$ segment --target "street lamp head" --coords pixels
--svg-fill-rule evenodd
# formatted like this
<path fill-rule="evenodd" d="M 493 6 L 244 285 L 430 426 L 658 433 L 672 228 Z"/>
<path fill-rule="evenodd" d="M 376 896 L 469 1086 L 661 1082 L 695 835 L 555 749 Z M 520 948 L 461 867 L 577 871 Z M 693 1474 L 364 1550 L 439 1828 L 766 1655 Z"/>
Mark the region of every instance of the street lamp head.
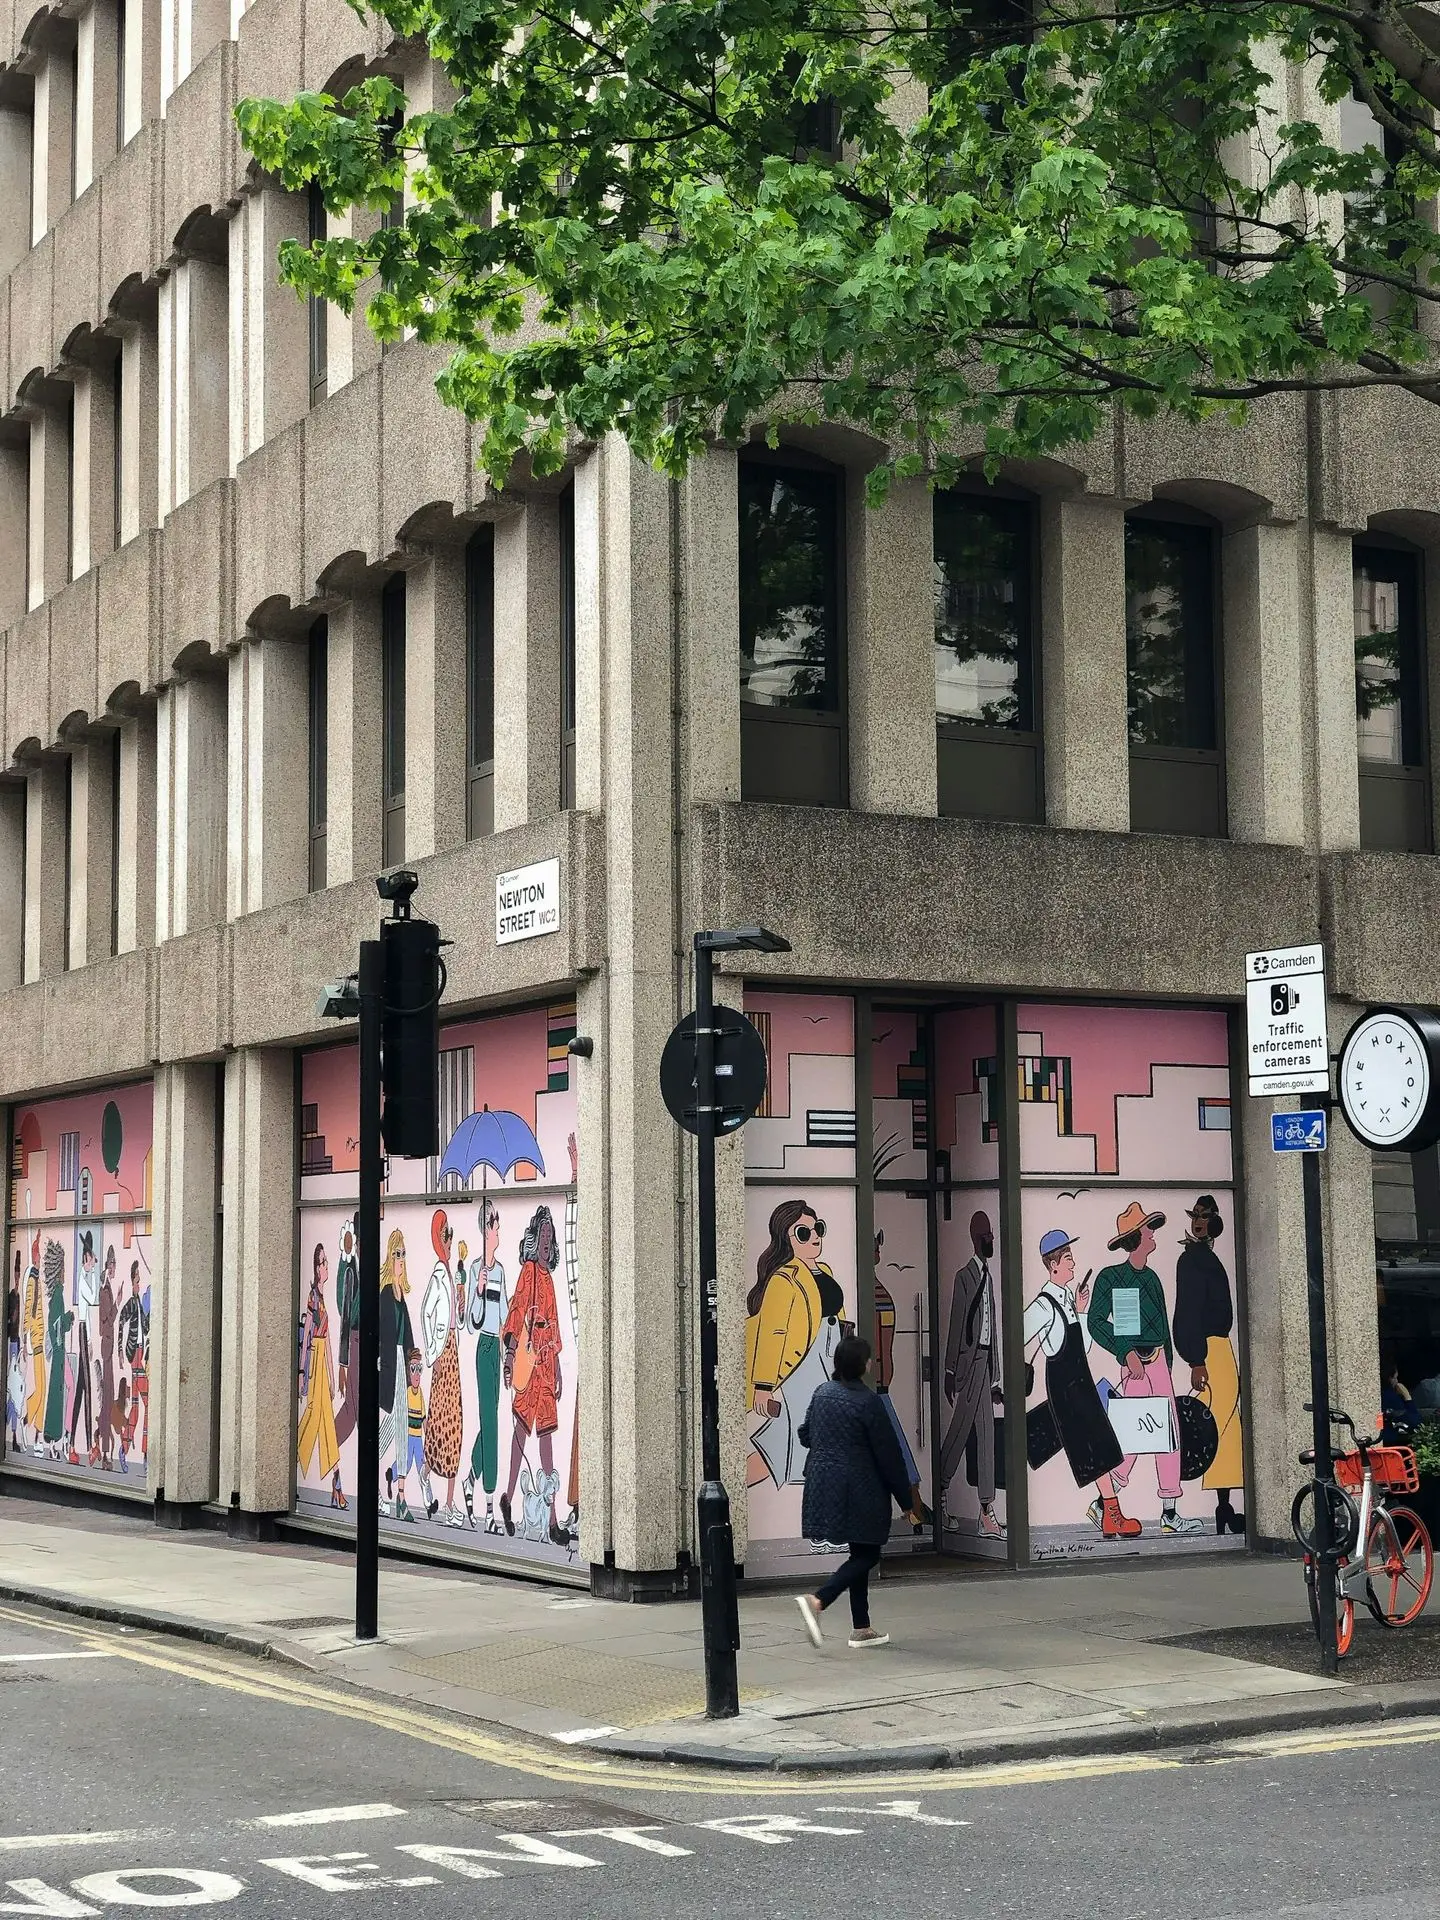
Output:
<path fill-rule="evenodd" d="M 768 953 L 782 953 L 791 951 L 791 945 L 783 936 L 763 927 L 754 926 L 737 929 L 696 932 L 693 942 L 697 951 L 723 952 L 744 950 Z"/>

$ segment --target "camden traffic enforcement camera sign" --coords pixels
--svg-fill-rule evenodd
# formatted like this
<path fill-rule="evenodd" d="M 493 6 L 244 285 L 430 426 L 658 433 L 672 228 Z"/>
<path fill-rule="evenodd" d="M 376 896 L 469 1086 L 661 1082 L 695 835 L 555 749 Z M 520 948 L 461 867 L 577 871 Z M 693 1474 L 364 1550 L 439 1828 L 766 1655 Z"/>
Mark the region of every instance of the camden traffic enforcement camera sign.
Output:
<path fill-rule="evenodd" d="M 1252 953 L 1246 956 L 1247 1056 L 1250 1094 L 1265 1096 L 1329 1090 L 1329 1066 L 1323 946 L 1317 944 Z"/>

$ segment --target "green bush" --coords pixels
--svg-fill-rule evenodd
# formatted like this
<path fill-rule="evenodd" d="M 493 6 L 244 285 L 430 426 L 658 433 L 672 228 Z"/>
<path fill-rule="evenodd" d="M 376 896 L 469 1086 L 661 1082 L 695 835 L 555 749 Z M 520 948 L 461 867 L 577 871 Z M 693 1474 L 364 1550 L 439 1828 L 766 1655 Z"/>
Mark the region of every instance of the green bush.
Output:
<path fill-rule="evenodd" d="M 1426 1478 L 1440 1478 L 1440 1418 L 1430 1418 L 1423 1422 L 1416 1431 L 1413 1442 L 1419 1473 Z"/>

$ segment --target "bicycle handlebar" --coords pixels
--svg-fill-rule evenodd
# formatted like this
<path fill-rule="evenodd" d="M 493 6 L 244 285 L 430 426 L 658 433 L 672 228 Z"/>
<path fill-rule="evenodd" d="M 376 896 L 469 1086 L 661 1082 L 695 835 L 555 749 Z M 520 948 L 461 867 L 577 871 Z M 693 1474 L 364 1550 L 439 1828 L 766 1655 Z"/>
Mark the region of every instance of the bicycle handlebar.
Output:
<path fill-rule="evenodd" d="M 1334 1407 L 1327 1409 L 1330 1424 L 1344 1426 L 1354 1435 L 1357 1431 L 1354 1420 L 1345 1412 Z M 1313 1403 L 1304 1403 L 1304 1411 L 1313 1413 L 1315 1409 Z"/>

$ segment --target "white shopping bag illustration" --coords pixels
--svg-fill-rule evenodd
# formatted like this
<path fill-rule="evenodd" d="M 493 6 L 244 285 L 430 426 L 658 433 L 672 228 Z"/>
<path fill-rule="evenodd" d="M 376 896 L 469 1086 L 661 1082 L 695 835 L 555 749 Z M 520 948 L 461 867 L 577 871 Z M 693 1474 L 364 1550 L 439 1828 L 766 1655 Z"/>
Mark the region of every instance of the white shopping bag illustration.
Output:
<path fill-rule="evenodd" d="M 1173 1452 L 1178 1444 L 1174 1431 L 1171 1400 L 1163 1396 L 1141 1395 L 1125 1397 L 1112 1389 L 1106 1410 L 1117 1439 L 1126 1455 L 1154 1455 Z"/>

